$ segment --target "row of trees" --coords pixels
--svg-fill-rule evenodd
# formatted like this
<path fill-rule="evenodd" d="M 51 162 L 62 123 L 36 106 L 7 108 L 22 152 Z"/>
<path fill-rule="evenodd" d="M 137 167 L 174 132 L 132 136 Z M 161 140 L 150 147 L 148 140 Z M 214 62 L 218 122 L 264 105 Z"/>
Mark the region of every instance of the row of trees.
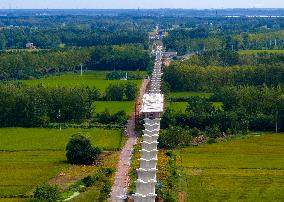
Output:
<path fill-rule="evenodd" d="M 277 51 L 275 52 L 255 52 L 241 53 L 234 51 L 226 51 L 221 50 L 217 51 L 209 51 L 203 52 L 199 54 L 193 55 L 192 57 L 185 61 L 185 63 L 204 67 L 211 66 L 221 66 L 226 67 L 238 65 L 244 66 L 248 65 L 252 66 L 267 65 L 276 65 L 280 64 L 282 65 L 284 60 L 284 56 L 281 52 L 277 53 Z"/>
<path fill-rule="evenodd" d="M 61 88 L 61 87 L 49 89 L 41 86 L 35 87 L 19 87 L 12 85 L 0 85 L 0 98 L 1 102 L 0 111 L 0 122 L 2 127 L 18 126 L 25 127 L 44 126 L 51 122 L 58 122 L 79 121 L 85 119 L 90 118 L 91 99 L 88 89 L 80 88 Z"/>
<path fill-rule="evenodd" d="M 240 86 L 238 87 L 225 87 L 215 92 L 211 99 L 214 101 L 218 101 L 223 103 L 223 109 L 226 111 L 239 111 L 243 112 L 248 115 L 249 125 L 250 130 L 269 130 L 284 131 L 284 88 L 281 86 L 274 87 L 270 87 L 270 88 L 266 86 L 262 87 L 248 86 Z"/>
<path fill-rule="evenodd" d="M 240 87 L 226 87 L 214 94 L 211 99 L 201 98 L 198 97 L 188 98 L 188 105 L 185 112 L 179 111 L 167 110 L 164 115 L 161 122 L 161 127 L 168 130 L 163 131 L 159 138 L 159 143 L 160 147 L 167 148 L 184 147 L 192 144 L 194 138 L 199 137 L 200 140 L 196 139 L 198 141 L 203 141 L 210 137 L 214 142 L 214 139 L 226 137 L 227 135 L 244 134 L 249 130 L 256 131 L 275 131 L 277 132 L 284 131 L 284 88 L 279 86 L 271 88 L 263 87 L 242 86 Z M 223 109 L 216 108 L 210 100 L 222 102 L 224 103 Z M 200 138 L 202 135 L 208 138 Z"/>
<path fill-rule="evenodd" d="M 121 101 L 125 99 L 125 100 L 130 101 L 135 99 L 137 95 L 138 90 L 136 85 L 133 83 L 129 82 L 126 84 L 112 84 L 107 87 L 105 94 L 105 100 L 112 101 Z"/>
<path fill-rule="evenodd" d="M 92 106 L 93 101 L 105 99 L 113 101 L 117 100 L 115 96 L 115 92 L 110 90 L 109 89 L 116 89 L 123 92 L 121 93 L 128 92 L 120 99 L 135 100 L 137 93 L 137 89 L 135 85 L 131 83 L 127 83 L 126 85 L 112 85 L 107 89 L 105 97 L 102 97 L 99 91 L 95 88 L 84 87 L 66 88 L 62 87 L 48 88 L 41 86 L 32 87 L 20 86 L 10 84 L 4 85 L 0 85 L 0 125 L 3 127 L 13 127 L 17 126 L 24 127 L 33 127 L 46 126 L 51 123 L 72 122 L 81 122 L 88 119 L 93 119 L 93 121 L 100 120 L 99 116 L 93 114 L 94 109 L 95 106 Z M 126 116 L 124 111 L 114 116 L 116 117 L 109 122 L 113 123 L 116 122 L 119 124 L 125 121 Z M 97 122 L 102 123 L 102 120 Z"/>
<path fill-rule="evenodd" d="M 201 67 L 194 65 L 189 64 L 182 62 L 173 62 L 171 66 L 165 69 L 164 75 L 164 79 L 170 86 L 172 90 L 179 91 L 204 91 L 210 92 L 216 89 L 219 89 L 224 86 L 252 85 L 277 85 L 284 82 L 284 70 L 283 65 L 270 65 L 248 66 L 236 66 L 228 68 L 220 67 Z"/>
<path fill-rule="evenodd" d="M 282 30 L 280 31 L 274 32 L 270 32 L 268 31 L 264 33 L 249 33 L 245 32 L 240 34 L 230 36 L 225 38 L 226 46 L 227 49 L 239 50 L 262 49 L 283 49 L 284 47 L 284 41 L 283 39 L 284 35 L 284 31 Z"/>
<path fill-rule="evenodd" d="M 248 129 L 248 124 L 245 113 L 233 111 L 234 112 L 224 111 L 214 107 L 213 103 L 204 98 L 194 97 L 189 100 L 188 105 L 186 112 L 167 110 L 165 113 L 161 122 L 161 127 L 165 129 L 169 128 L 172 126 L 178 126 L 183 128 L 190 129 L 196 128 L 203 131 L 209 131 L 213 128 L 217 127 L 219 132 L 215 134 L 211 134 L 212 138 L 214 136 L 216 137 L 221 136 L 222 132 L 233 134 L 240 132 L 246 132 Z"/>
<path fill-rule="evenodd" d="M 200 26 L 192 28 L 191 27 L 175 29 L 170 31 L 168 36 L 164 40 L 165 47 L 169 50 L 173 50 L 177 51 L 180 55 L 192 52 L 196 52 L 212 50 L 248 50 L 252 49 L 259 50 L 284 49 L 283 30 L 274 29 L 275 31 L 268 29 L 263 28 L 258 30 L 253 31 L 241 30 L 231 30 L 227 31 L 227 26 L 221 27 L 213 24 L 206 26 Z M 226 25 L 231 20 L 227 20 Z"/>
<path fill-rule="evenodd" d="M 148 51 L 144 50 L 143 46 L 135 45 L 124 45 L 120 46 L 108 46 L 85 48 L 79 48 L 48 51 L 35 51 L 31 52 L 25 51 L 20 51 L 2 52 L 0 55 L 0 80 L 23 79 L 29 79 L 34 77 L 38 77 L 57 72 L 72 71 L 79 70 L 81 64 L 82 64 L 91 70 L 138 70 L 136 69 L 145 70 L 151 67 L 152 60 L 148 53 Z"/>
<path fill-rule="evenodd" d="M 43 76 L 47 74 L 58 72 L 69 71 L 74 71 L 81 64 L 85 63 L 90 57 L 91 51 L 87 49 L 70 49 L 72 50 L 56 51 L 50 51 L 20 52 L 5 52 L 0 54 L 0 80 L 21 79 L 27 79 L 35 77 Z"/>
<path fill-rule="evenodd" d="M 20 16 L 12 19 L 6 18 L 1 18 L 0 21 L 1 27 L 3 27 L 0 31 L 0 50 L 25 48 L 27 42 L 32 42 L 39 48 L 56 48 L 61 44 L 69 46 L 80 46 L 113 45 L 117 45 L 139 43 L 146 47 L 148 44 L 148 31 L 152 30 L 155 26 L 150 22 L 137 20 L 126 17 L 120 18 L 95 16 L 91 17 L 82 15 L 83 16 L 60 16 L 60 18 L 52 16 L 37 18 L 39 17 L 32 17 L 28 18 Z"/>
<path fill-rule="evenodd" d="M 152 59 L 149 54 L 144 48 L 143 46 L 136 44 L 138 45 L 109 46 L 105 46 L 97 47 L 92 51 L 92 55 L 90 59 L 87 63 L 88 69 L 111 70 L 145 70 L 151 67 L 152 63 Z"/>

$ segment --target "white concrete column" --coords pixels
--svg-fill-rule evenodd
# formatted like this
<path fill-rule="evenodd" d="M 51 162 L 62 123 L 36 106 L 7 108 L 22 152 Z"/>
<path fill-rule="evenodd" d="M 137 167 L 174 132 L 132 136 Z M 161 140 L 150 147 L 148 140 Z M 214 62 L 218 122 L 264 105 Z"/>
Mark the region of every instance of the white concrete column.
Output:
<path fill-rule="evenodd" d="M 153 119 L 145 118 L 144 121 L 146 124 L 150 124 L 151 125 L 156 124 L 160 124 L 161 118 L 157 118 Z"/>
<path fill-rule="evenodd" d="M 159 134 L 159 130 L 161 129 L 157 129 L 153 130 L 146 130 L 142 131 L 144 132 L 144 135 L 149 136 L 158 136 Z M 148 140 L 147 142 L 149 142 Z"/>
<path fill-rule="evenodd" d="M 138 170 L 137 168 L 138 179 L 142 181 L 147 182 L 153 180 L 155 180 L 156 182 L 156 177 L 157 169 L 143 170 L 145 169 L 140 168 Z"/>
<path fill-rule="evenodd" d="M 148 151 L 154 150 L 157 149 L 158 143 L 159 142 L 142 142 L 141 144 L 143 149 L 144 149 Z"/>
<path fill-rule="evenodd" d="M 139 152 L 141 152 L 141 159 L 151 160 L 152 159 L 157 159 L 158 154 L 158 150 L 156 149 L 157 150 L 148 151 L 144 149 L 143 149 Z"/>
<path fill-rule="evenodd" d="M 158 133 L 159 133 L 160 128 L 160 124 L 153 124 L 145 123 L 144 126 L 145 130 L 142 132 L 147 131 L 145 132 L 150 131 L 150 132 L 154 131 Z"/>
<path fill-rule="evenodd" d="M 134 194 L 133 197 L 135 202 L 155 202 L 156 196 L 158 195 L 154 194 L 149 194 L 145 196 L 138 194 Z"/>
<path fill-rule="evenodd" d="M 140 168 L 147 170 L 152 169 L 156 169 L 158 160 L 156 159 L 147 160 L 145 159 L 140 159 Z"/>
<path fill-rule="evenodd" d="M 157 142 L 157 141 L 159 137 L 159 135 L 158 134 L 150 135 L 145 134 L 141 137 L 143 137 L 143 141 L 146 142 Z"/>
<path fill-rule="evenodd" d="M 146 182 L 142 181 L 138 179 L 136 182 L 136 193 L 140 194 L 145 196 L 151 194 L 155 194 L 155 187 L 157 182 L 154 180 L 153 180 Z"/>

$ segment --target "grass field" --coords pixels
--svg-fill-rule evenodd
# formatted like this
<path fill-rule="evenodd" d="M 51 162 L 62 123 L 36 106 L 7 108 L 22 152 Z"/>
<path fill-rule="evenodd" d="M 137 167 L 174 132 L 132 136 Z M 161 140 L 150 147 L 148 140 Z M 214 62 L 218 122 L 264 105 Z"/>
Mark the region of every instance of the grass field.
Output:
<path fill-rule="evenodd" d="M 60 131 L 55 129 L 25 129 L 21 128 L 5 129 L 0 129 L 0 180 L 0 198 L 7 197 L 14 197 L 18 195 L 28 195 L 35 186 L 47 181 L 69 166 L 66 162 L 65 149 L 67 142 L 71 135 L 78 132 L 82 132 L 91 138 L 93 145 L 109 150 L 115 150 L 120 148 L 122 137 L 120 131 L 113 130 L 91 129 L 87 130 L 81 129 L 68 129 Z M 11 199 L 5 199 L 5 201 L 9 201 Z"/>
<path fill-rule="evenodd" d="M 63 74 L 63 75 L 44 78 L 40 79 L 29 80 L 25 80 L 21 81 L 25 84 L 30 85 L 35 85 L 42 84 L 49 87 L 63 86 L 65 87 L 86 86 L 96 87 L 97 88 L 103 93 L 107 87 L 111 84 L 122 84 L 128 82 L 132 82 L 134 83 L 138 86 L 136 87 L 140 86 L 141 82 L 140 80 L 125 81 L 119 80 L 105 80 L 105 79 L 107 72 L 101 71 L 91 71 L 87 73 L 85 73 L 82 77 L 78 72 L 77 74 L 69 73 Z"/>
<path fill-rule="evenodd" d="M 13 197 L 19 195 L 23 195 L 30 194 L 29 192 L 37 185 L 45 182 L 54 176 L 63 169 L 67 167 L 67 165 L 65 162 L 65 151 L 17 151 L 15 152 L 0 152 L 0 179 L 1 177 L 0 186 L 0 197 Z"/>
<path fill-rule="evenodd" d="M 170 102 L 169 106 L 167 107 L 170 109 L 179 112 L 177 111 L 185 112 L 186 108 L 187 110 L 188 103 L 186 102 Z M 222 110 L 223 104 L 224 103 L 218 102 L 213 102 L 213 106 L 217 109 L 218 109 Z"/>
<path fill-rule="evenodd" d="M 132 101 L 96 101 L 92 104 L 95 106 L 95 112 L 98 113 L 104 112 L 107 108 L 111 114 L 115 113 L 119 111 L 123 110 L 130 116 L 134 109 L 134 104 L 136 104 Z"/>
<path fill-rule="evenodd" d="M 106 150 L 115 150 L 120 148 L 121 136 L 121 132 L 118 130 L 89 129 L 65 129 L 61 131 L 57 129 L 24 128 L 23 128 L 2 128 L 0 131 L 0 151 L 18 151 L 16 150 L 25 151 L 40 151 L 49 150 L 60 151 L 64 150 L 67 143 L 70 137 L 75 134 L 79 132 L 84 134 L 90 138 L 94 146 L 100 147 Z"/>
<path fill-rule="evenodd" d="M 187 201 L 248 201 L 252 202 L 263 201 L 270 201 L 277 202 L 284 201 L 284 134 L 270 134 L 272 135 L 252 136 L 241 139 L 209 145 L 204 145 L 196 147 L 191 147 L 180 150 L 182 170 L 183 175 L 178 184 L 180 190 L 186 192 Z"/>
<path fill-rule="evenodd" d="M 271 53 L 284 54 L 284 50 L 242 50 L 238 52 L 241 54 L 245 54 L 243 55 L 248 54 L 248 55 L 250 54 L 265 53 Z"/>
<path fill-rule="evenodd" d="M 213 94 L 211 93 L 195 92 L 171 92 L 170 95 L 170 97 L 180 98 L 185 97 L 196 97 L 211 98 L 209 97 Z"/>

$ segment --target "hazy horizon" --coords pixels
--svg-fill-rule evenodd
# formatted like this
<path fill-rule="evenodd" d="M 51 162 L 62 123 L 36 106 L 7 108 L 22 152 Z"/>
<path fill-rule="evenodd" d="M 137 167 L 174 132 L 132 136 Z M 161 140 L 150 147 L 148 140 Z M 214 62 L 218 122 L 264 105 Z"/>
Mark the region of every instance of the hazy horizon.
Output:
<path fill-rule="evenodd" d="M 135 9 L 139 8 L 144 9 L 174 8 L 195 9 L 211 9 L 242 8 L 284 8 L 284 0 L 241 0 L 236 1 L 226 0 L 201 0 L 198 2 L 190 2 L 187 0 L 182 0 L 170 1 L 158 0 L 154 1 L 148 0 L 119 0 L 121 1 L 113 0 L 108 0 L 104 1 L 98 0 L 60 0 L 62 1 L 54 0 L 2 0 L 0 3 L 0 9 Z"/>

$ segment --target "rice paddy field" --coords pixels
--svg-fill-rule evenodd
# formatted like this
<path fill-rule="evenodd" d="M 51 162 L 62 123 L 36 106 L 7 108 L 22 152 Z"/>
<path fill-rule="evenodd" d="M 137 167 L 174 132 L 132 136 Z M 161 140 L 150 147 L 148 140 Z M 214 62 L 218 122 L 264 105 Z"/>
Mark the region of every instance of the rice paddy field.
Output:
<path fill-rule="evenodd" d="M 43 84 L 44 86 L 53 87 L 60 86 L 67 87 L 86 86 L 95 87 L 97 88 L 103 93 L 107 87 L 111 84 L 122 84 L 127 82 L 131 82 L 135 83 L 138 88 L 141 84 L 141 81 L 139 80 L 123 81 L 125 80 L 106 80 L 106 78 L 107 72 L 103 71 L 92 71 L 85 73 L 81 77 L 80 73 L 75 74 L 73 73 L 68 73 L 58 76 L 53 76 L 39 79 L 27 80 L 22 80 L 23 83 L 29 85 L 36 85 Z"/>
<path fill-rule="evenodd" d="M 98 146 L 107 150 L 115 151 L 121 147 L 122 137 L 121 132 L 117 130 L 89 129 L 67 129 L 60 131 L 56 129 L 44 129 L 32 128 L 28 129 L 20 128 L 2 128 L 0 131 L 0 179 L 0 201 L 26 201 L 23 199 L 11 199 L 15 197 L 29 196 L 34 188 L 38 185 L 46 182 L 58 174 L 63 170 L 69 167 L 70 165 L 66 163 L 65 148 L 71 135 L 80 132 L 91 138 L 93 146 Z"/>
<path fill-rule="evenodd" d="M 134 105 L 135 105 L 134 101 L 96 101 L 92 103 L 95 108 L 95 112 L 98 113 L 104 112 L 107 108 L 111 114 L 113 114 L 119 111 L 124 110 L 128 116 L 130 116 L 134 109 Z"/>
<path fill-rule="evenodd" d="M 180 112 L 185 112 L 187 108 L 188 104 L 187 102 L 170 102 L 168 106 L 168 109 L 170 109 L 177 112 L 182 111 Z M 219 102 L 213 102 L 213 106 L 217 109 L 218 109 L 222 110 L 223 108 L 223 103 Z"/>
<path fill-rule="evenodd" d="M 182 174 L 178 183 L 179 190 L 186 193 L 186 201 L 196 202 L 203 201 L 251 201 L 249 202 L 268 201 L 279 202 L 284 201 L 284 134 L 276 134 L 253 135 L 234 140 L 231 140 L 210 145 L 204 145 L 196 147 L 190 147 L 180 150 L 179 154 L 181 158 L 181 163 L 180 171 Z"/>

